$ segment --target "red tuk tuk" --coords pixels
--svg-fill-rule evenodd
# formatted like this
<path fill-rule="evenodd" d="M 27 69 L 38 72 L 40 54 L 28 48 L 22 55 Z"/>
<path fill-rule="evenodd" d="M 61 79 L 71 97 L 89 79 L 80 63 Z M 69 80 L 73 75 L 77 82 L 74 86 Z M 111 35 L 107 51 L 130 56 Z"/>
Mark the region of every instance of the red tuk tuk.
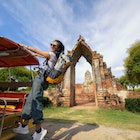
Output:
<path fill-rule="evenodd" d="M 9 91 L 3 91 L 5 92 L 0 91 L 0 139 L 8 139 L 12 137 L 17 134 L 12 133 L 11 129 L 15 126 L 16 122 L 20 121 L 22 109 L 26 100 L 27 94 L 28 96 L 27 92 Z M 35 65 L 39 65 L 39 61 L 28 51 L 21 45 L 9 39 L 4 37 L 0 37 L 0 68 L 7 67 L 7 68 L 19 66 L 26 66 Z M 0 82 L 0 87 L 26 87 L 31 86 L 32 83 L 30 82 Z"/>

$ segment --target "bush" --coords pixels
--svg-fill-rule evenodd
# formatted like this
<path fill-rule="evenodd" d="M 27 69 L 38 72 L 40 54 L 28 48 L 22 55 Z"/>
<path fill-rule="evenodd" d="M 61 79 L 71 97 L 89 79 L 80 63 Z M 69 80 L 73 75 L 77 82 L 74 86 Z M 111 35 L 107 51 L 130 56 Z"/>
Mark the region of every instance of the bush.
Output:
<path fill-rule="evenodd" d="M 52 105 L 52 102 L 48 99 L 50 98 L 44 97 L 43 96 L 43 100 L 42 104 L 43 102 L 43 107 L 47 107 Z"/>
<path fill-rule="evenodd" d="M 125 99 L 125 107 L 128 111 L 135 112 L 140 112 L 140 98 L 131 98 L 129 99 Z"/>
<path fill-rule="evenodd" d="M 140 92 L 140 88 L 135 88 L 134 91 L 136 92 Z"/>

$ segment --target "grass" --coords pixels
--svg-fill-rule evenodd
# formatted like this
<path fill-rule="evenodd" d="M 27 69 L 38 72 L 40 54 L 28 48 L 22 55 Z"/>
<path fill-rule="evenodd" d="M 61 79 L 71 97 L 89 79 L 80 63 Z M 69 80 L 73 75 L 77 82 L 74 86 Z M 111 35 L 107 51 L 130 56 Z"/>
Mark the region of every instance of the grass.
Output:
<path fill-rule="evenodd" d="M 67 107 L 49 107 L 44 109 L 44 118 L 46 118 L 48 120 L 59 122 L 71 122 L 73 121 L 82 123 L 95 124 L 108 126 L 120 128 L 136 130 L 140 131 L 140 113 L 132 113 L 125 110 L 121 111 L 122 110 L 115 110 L 97 109 L 75 109 Z"/>

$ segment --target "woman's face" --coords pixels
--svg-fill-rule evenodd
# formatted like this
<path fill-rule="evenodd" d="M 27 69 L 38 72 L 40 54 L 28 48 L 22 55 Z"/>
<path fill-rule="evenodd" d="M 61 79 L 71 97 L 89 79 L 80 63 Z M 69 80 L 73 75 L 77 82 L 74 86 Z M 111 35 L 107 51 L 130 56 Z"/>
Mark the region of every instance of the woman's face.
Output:
<path fill-rule="evenodd" d="M 50 44 L 51 50 L 52 51 L 56 51 L 58 47 L 58 45 L 59 45 L 57 41 L 54 41 L 54 42 Z"/>

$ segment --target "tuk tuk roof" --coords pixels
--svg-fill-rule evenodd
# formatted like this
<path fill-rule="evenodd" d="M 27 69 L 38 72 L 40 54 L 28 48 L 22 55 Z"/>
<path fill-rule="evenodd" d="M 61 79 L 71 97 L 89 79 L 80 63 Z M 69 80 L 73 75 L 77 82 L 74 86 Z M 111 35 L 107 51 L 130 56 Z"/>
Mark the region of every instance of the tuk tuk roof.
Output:
<path fill-rule="evenodd" d="M 21 45 L 20 44 L 13 41 L 9 39 L 4 37 L 0 37 L 0 67 L 9 67 L 20 66 L 35 65 L 39 65 L 39 62 L 37 58 L 35 57 Z"/>

